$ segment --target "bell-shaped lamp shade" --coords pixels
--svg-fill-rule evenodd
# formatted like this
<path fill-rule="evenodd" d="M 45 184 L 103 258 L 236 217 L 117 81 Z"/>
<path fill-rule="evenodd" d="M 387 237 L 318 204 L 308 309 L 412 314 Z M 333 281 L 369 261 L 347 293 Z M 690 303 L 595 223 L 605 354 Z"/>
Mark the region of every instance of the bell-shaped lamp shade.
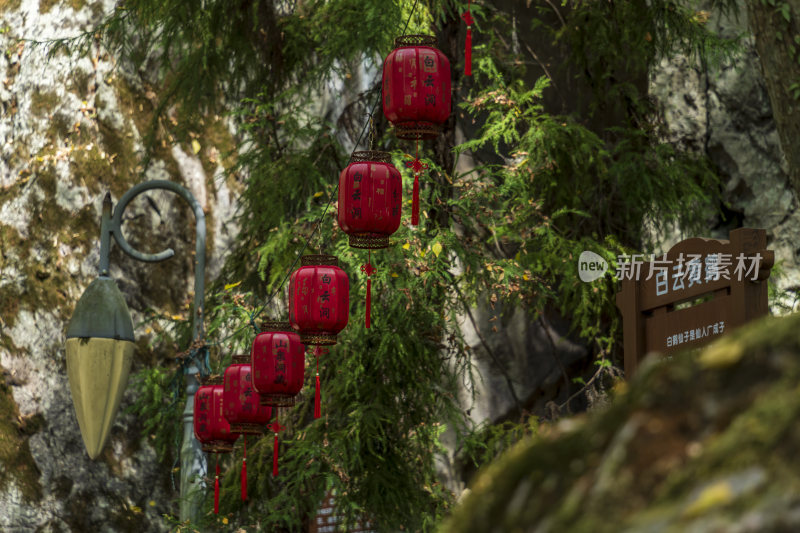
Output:
<path fill-rule="evenodd" d="M 107 440 L 123 394 L 125 390 L 135 347 L 132 321 L 125 301 L 115 282 L 110 277 L 100 276 L 89 285 L 79 300 L 68 327 L 66 347 L 67 369 L 73 403 L 84 443 L 90 459 L 98 458 Z"/>

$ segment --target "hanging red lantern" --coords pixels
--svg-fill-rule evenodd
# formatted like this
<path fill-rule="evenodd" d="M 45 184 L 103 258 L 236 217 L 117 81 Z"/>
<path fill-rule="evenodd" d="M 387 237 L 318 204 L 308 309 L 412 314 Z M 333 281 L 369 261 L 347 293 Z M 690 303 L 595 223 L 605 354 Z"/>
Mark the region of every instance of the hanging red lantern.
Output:
<path fill-rule="evenodd" d="M 401 215 L 402 195 L 402 180 L 400 174 L 391 162 L 391 153 L 379 151 L 357 151 L 352 154 L 352 163 L 340 173 L 338 196 L 338 222 L 343 231 L 348 234 L 350 246 L 363 249 L 377 249 L 389 247 L 389 236 L 399 228 Z"/>
<path fill-rule="evenodd" d="M 256 336 L 251 349 L 251 367 L 253 375 L 253 387 L 260 397 L 260 404 L 276 407 L 287 407 L 295 405 L 295 396 L 302 390 L 305 368 L 305 347 L 301 342 L 300 336 L 292 329 L 289 322 L 267 321 L 262 325 L 262 332 Z"/>
<path fill-rule="evenodd" d="M 450 115 L 451 107 L 451 77 L 449 61 L 444 54 L 435 48 L 435 38 L 427 35 L 405 35 L 395 39 L 395 48 L 386 58 L 383 68 L 383 110 L 386 117 L 393 124 L 397 138 L 417 141 L 415 160 L 411 166 L 415 174 L 412 196 L 412 219 L 411 224 L 415 226 L 419 224 L 419 175 L 426 166 L 419 161 L 419 140 L 435 138 Z"/>
<path fill-rule="evenodd" d="M 231 365 L 225 369 L 223 381 L 223 415 L 230 424 L 231 431 L 243 435 L 244 444 L 241 477 L 241 500 L 247 500 L 247 480 L 246 457 L 247 434 L 255 434 L 260 435 L 264 433 L 265 427 L 272 415 L 272 408 L 268 406 L 261 406 L 259 399 L 259 394 L 253 390 L 250 356 L 246 355 L 235 355 Z"/>
<path fill-rule="evenodd" d="M 349 317 L 349 280 L 346 273 L 340 268 L 336 257 L 327 255 L 306 255 L 301 258 L 301 267 L 291 274 L 289 290 L 289 317 L 292 328 L 299 332 L 301 342 L 308 345 L 336 345 L 336 336 L 347 325 Z"/>
<path fill-rule="evenodd" d="M 418 140 L 435 138 L 439 133 L 443 124 L 449 117 L 451 110 L 451 78 L 450 65 L 446 56 L 435 47 L 436 40 L 434 36 L 420 35 L 405 35 L 395 39 L 395 49 L 386 57 L 383 68 L 383 110 L 386 117 L 394 126 L 397 137 L 401 139 Z"/>
<path fill-rule="evenodd" d="M 343 231 L 349 235 L 350 246 L 369 250 L 389 247 L 389 236 L 399 228 L 402 202 L 402 179 L 400 174 L 391 162 L 391 156 L 388 152 L 374 151 L 353 152 L 351 164 L 341 172 L 338 191 L 338 222 Z M 367 276 L 367 288 L 365 322 L 365 327 L 370 328 L 371 290 L 371 275 L 376 270 L 371 266 L 371 251 L 369 261 L 361 267 Z"/>
<path fill-rule="evenodd" d="M 299 334 L 293 331 L 289 322 L 267 321 L 262 325 L 262 332 L 256 336 L 251 349 L 251 366 L 254 389 L 260 394 L 260 404 L 275 407 L 285 407 L 294 405 L 296 395 L 302 390 L 305 368 L 305 346 L 301 343 Z M 278 433 L 285 428 L 276 420 L 267 426 L 274 432 L 273 465 L 273 476 L 278 476 L 278 456 L 279 450 Z"/>
<path fill-rule="evenodd" d="M 233 450 L 233 446 L 239 435 L 231 430 L 230 425 L 223 413 L 223 376 L 211 376 L 203 380 L 202 386 L 195 392 L 194 407 L 194 416 L 193 423 L 195 436 L 201 444 L 203 452 L 210 453 L 228 453 Z M 218 515 L 219 507 L 219 479 L 220 471 L 218 461 L 215 467 L 215 485 L 214 512 Z"/>

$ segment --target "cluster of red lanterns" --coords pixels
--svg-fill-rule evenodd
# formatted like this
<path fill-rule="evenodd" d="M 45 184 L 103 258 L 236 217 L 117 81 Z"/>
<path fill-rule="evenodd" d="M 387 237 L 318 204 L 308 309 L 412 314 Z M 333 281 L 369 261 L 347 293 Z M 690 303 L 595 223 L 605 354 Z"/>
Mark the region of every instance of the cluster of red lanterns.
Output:
<path fill-rule="evenodd" d="M 196 394 L 194 409 L 194 432 L 206 453 L 230 453 L 239 435 L 245 436 L 241 481 L 243 501 L 247 498 L 246 453 L 246 434 L 260 435 L 269 430 L 274 433 L 273 475 L 278 476 L 278 434 L 285 427 L 272 418 L 279 408 L 292 406 L 304 383 L 306 346 L 314 346 L 316 365 L 315 418 L 320 418 L 319 358 L 325 347 L 336 344 L 337 334 L 346 327 L 349 319 L 349 277 L 339 266 L 337 257 L 326 255 L 306 255 L 301 258 L 301 266 L 291 275 L 289 289 L 289 322 L 267 321 L 253 341 L 250 356 L 236 356 L 223 375 L 206 378 Z M 450 67 L 447 58 L 434 47 L 434 37 L 409 35 L 396 39 L 395 48 L 386 59 L 383 71 L 383 109 L 398 138 L 417 141 L 417 156 L 411 166 L 415 175 L 413 194 L 412 225 L 419 224 L 419 174 L 425 167 L 418 158 L 419 141 L 436 137 L 450 114 L 451 102 Z M 340 173 L 338 195 L 338 224 L 349 237 L 350 247 L 369 250 L 369 259 L 361 268 L 367 277 L 365 327 L 370 328 L 371 290 L 371 250 L 389 247 L 389 237 L 399 228 L 402 209 L 402 177 L 385 151 L 354 152 L 350 164 Z M 216 468 L 214 513 L 219 509 L 219 464 Z"/>

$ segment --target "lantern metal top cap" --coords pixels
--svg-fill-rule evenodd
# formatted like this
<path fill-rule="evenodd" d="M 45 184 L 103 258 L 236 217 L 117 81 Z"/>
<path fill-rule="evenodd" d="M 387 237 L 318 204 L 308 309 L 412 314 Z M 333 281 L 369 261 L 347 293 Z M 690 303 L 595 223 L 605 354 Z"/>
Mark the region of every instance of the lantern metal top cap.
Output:
<path fill-rule="evenodd" d="M 249 355 L 239 354 L 237 355 L 233 355 L 232 358 L 232 363 L 235 364 L 248 364 L 251 362 L 250 357 Z"/>
<path fill-rule="evenodd" d="M 409 35 L 405 35 L 395 38 L 395 48 L 414 46 L 429 46 L 435 48 L 436 42 L 436 38 L 430 35 L 416 34 L 411 34 Z"/>
<path fill-rule="evenodd" d="M 305 255 L 301 257 L 301 266 L 333 266 L 338 267 L 338 259 L 336 256 L 320 254 L 312 254 L 310 255 Z"/>
<path fill-rule="evenodd" d="M 371 150 L 367 151 L 357 151 L 353 153 L 351 158 L 353 163 L 362 162 L 372 162 L 391 163 L 391 155 L 389 152 Z"/>
<path fill-rule="evenodd" d="M 211 375 L 200 379 L 203 386 L 224 385 L 224 377 L 220 375 Z"/>
<path fill-rule="evenodd" d="M 268 320 L 263 322 L 262 321 L 261 330 L 263 332 L 289 332 L 293 331 L 290 321 L 286 321 Z"/>

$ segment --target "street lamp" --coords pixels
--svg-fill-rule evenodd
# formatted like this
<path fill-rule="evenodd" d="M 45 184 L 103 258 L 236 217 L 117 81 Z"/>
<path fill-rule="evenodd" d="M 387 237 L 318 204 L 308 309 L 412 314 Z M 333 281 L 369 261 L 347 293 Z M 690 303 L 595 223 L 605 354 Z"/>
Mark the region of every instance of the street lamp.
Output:
<path fill-rule="evenodd" d="M 135 345 L 131 317 L 122 295 L 113 279 L 109 278 L 109 255 L 112 236 L 123 251 L 135 259 L 145 262 L 159 262 L 172 257 L 175 250 L 167 249 L 155 254 L 146 254 L 132 248 L 123 235 L 121 229 L 123 212 L 131 200 L 143 192 L 153 189 L 162 189 L 176 193 L 192 207 L 196 220 L 195 284 L 192 346 L 203 336 L 203 307 L 205 264 L 205 217 L 201 206 L 190 192 L 172 181 L 155 180 L 136 185 L 123 195 L 113 213 L 110 195 L 106 194 L 103 202 L 99 275 L 87 288 L 79 300 L 67 330 L 67 369 L 73 401 L 83 440 L 90 458 L 95 459 L 104 447 L 126 386 Z M 195 376 L 200 371 L 194 358 L 185 369 L 185 381 L 187 398 L 183 416 L 184 433 L 181 454 L 180 519 L 196 521 L 202 494 L 200 484 L 207 465 L 200 444 L 193 434 L 193 396 L 199 385 Z"/>

